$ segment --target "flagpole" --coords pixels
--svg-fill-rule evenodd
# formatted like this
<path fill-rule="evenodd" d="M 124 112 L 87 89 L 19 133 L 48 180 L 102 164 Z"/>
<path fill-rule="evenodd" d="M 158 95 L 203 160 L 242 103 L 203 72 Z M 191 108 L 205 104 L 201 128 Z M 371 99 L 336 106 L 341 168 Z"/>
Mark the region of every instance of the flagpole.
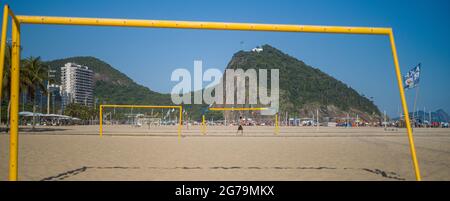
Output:
<path fill-rule="evenodd" d="M 413 114 L 414 127 L 416 127 L 415 123 L 416 121 L 415 116 L 417 112 L 416 109 L 416 105 L 418 97 L 420 87 L 420 83 L 419 86 L 417 86 L 415 97 L 414 103 Z"/>
<path fill-rule="evenodd" d="M 425 105 L 424 108 L 423 113 L 423 117 L 422 126 L 426 125 L 425 124 Z"/>
<path fill-rule="evenodd" d="M 416 109 L 416 105 L 419 93 L 420 85 L 421 84 L 418 84 L 415 95 L 413 110 L 413 124 L 414 122 L 413 126 L 415 129 L 416 125 L 416 121 L 415 116 L 417 112 Z M 420 70 L 419 74 L 420 73 L 419 77 L 420 75 L 421 77 L 422 72 L 421 65 L 421 63 L 419 63 L 418 66 Z"/>

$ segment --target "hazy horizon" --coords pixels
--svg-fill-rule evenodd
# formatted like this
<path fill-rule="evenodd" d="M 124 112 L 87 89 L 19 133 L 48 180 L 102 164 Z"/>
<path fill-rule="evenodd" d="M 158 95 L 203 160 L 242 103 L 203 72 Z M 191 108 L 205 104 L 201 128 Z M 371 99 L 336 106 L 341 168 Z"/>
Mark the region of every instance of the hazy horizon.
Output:
<path fill-rule="evenodd" d="M 294 33 L 195 30 L 155 29 L 102 27 L 38 25 L 23 25 L 22 30 L 23 57 L 40 56 L 45 60 L 50 60 L 74 56 L 94 56 L 110 64 L 140 84 L 158 92 L 168 93 L 176 83 L 170 81 L 170 73 L 177 68 L 193 69 L 193 60 L 203 60 L 203 69 L 212 68 L 224 69 L 234 53 L 240 50 L 248 50 L 259 45 L 268 44 L 340 80 L 367 97 L 374 97 L 374 102 L 382 112 L 386 110 L 389 116 L 397 117 L 400 102 L 388 37 L 383 36 Z M 435 1 L 431 4 L 427 1 L 339 1 L 244 1 L 209 2 L 203 1 L 160 1 L 156 2 L 136 1 L 129 3 L 118 1 L 98 1 L 30 2 L 22 0 L 6 1 L 17 15 L 36 15 L 144 19 L 187 20 L 295 24 L 390 27 L 394 29 L 402 74 L 420 62 L 423 66 L 417 108 L 435 111 L 442 108 L 449 114 L 450 109 L 447 77 L 450 73 L 450 39 L 446 36 L 450 35 L 450 13 L 446 11 L 450 4 L 448 1 Z M 405 91 L 411 111 L 417 89 Z M 433 32 L 429 32 L 421 27 L 433 26 Z"/>

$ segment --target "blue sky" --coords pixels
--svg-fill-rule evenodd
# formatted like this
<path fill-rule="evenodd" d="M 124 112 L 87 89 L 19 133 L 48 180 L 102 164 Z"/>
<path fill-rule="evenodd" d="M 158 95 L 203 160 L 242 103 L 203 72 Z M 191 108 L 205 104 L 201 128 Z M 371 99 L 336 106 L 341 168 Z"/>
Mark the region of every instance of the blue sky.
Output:
<path fill-rule="evenodd" d="M 176 83 L 170 81 L 171 72 L 177 68 L 193 69 L 193 60 L 202 59 L 204 68 L 225 68 L 233 53 L 243 49 L 248 50 L 258 45 L 269 44 L 321 70 L 346 83 L 361 93 L 372 97 L 381 110 L 386 110 L 390 116 L 396 116 L 400 102 L 388 37 L 381 36 L 342 35 L 229 31 L 186 30 L 129 28 L 38 25 L 23 25 L 22 30 L 23 57 L 40 56 L 45 60 L 76 56 L 95 56 L 109 63 L 139 83 L 159 92 L 168 93 Z M 402 74 L 421 61 L 423 67 L 418 104 L 419 109 L 434 110 L 442 108 L 450 112 L 450 97 L 448 79 L 450 71 L 450 1 L 445 0 L 424 1 L 409 1 L 405 0 L 391 1 L 378 0 L 368 1 L 353 0 L 305 1 L 233 1 L 176 1 L 170 0 L 156 1 L 94 0 L 37 1 L 16 0 L 0 2 L 8 3 L 17 15 L 34 15 L 147 19 L 186 20 L 295 24 L 321 25 L 363 26 L 394 27 Z M 405 92 L 411 109 L 415 90 Z"/>

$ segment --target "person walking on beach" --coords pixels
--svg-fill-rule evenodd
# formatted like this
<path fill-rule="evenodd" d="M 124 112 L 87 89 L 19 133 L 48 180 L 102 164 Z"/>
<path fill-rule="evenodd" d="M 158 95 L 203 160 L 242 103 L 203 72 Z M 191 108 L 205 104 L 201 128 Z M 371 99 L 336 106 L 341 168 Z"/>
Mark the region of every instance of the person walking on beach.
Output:
<path fill-rule="evenodd" d="M 238 129 L 237 132 L 238 135 L 239 131 L 241 131 L 241 135 L 243 135 L 243 124 L 244 124 L 242 116 L 240 116 Z"/>

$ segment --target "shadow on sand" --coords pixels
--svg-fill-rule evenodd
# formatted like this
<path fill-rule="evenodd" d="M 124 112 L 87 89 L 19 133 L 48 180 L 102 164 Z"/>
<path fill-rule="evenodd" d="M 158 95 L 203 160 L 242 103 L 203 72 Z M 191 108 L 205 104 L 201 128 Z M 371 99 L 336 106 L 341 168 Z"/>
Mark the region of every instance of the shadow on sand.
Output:
<path fill-rule="evenodd" d="M 35 133 L 50 132 L 65 131 L 70 129 L 59 128 L 55 127 L 39 127 L 34 128 L 34 129 L 30 127 L 24 128 L 19 127 L 19 132 L 30 133 Z M 3 126 L 1 127 L 0 128 L 0 133 L 7 133 L 9 132 L 9 128 Z"/>
<path fill-rule="evenodd" d="M 131 169 L 149 169 L 172 170 L 180 169 L 185 170 L 210 169 L 217 170 L 217 169 L 224 170 L 233 170 L 240 169 L 257 170 L 268 169 L 283 170 L 287 169 L 310 170 L 339 170 L 337 169 L 346 170 L 350 170 L 363 171 L 371 173 L 382 177 L 388 179 L 396 180 L 401 181 L 405 180 L 404 178 L 400 177 L 397 173 L 393 172 L 384 171 L 379 169 L 359 168 L 348 168 L 326 167 L 321 166 L 319 167 L 259 167 L 240 167 L 236 166 L 226 167 L 222 166 L 208 167 L 129 167 L 117 166 L 99 167 L 95 167 L 83 166 L 83 167 L 67 171 L 59 174 L 42 179 L 42 181 L 55 181 L 64 180 L 68 178 L 85 172 L 89 169 L 120 169 L 124 170 Z"/>

